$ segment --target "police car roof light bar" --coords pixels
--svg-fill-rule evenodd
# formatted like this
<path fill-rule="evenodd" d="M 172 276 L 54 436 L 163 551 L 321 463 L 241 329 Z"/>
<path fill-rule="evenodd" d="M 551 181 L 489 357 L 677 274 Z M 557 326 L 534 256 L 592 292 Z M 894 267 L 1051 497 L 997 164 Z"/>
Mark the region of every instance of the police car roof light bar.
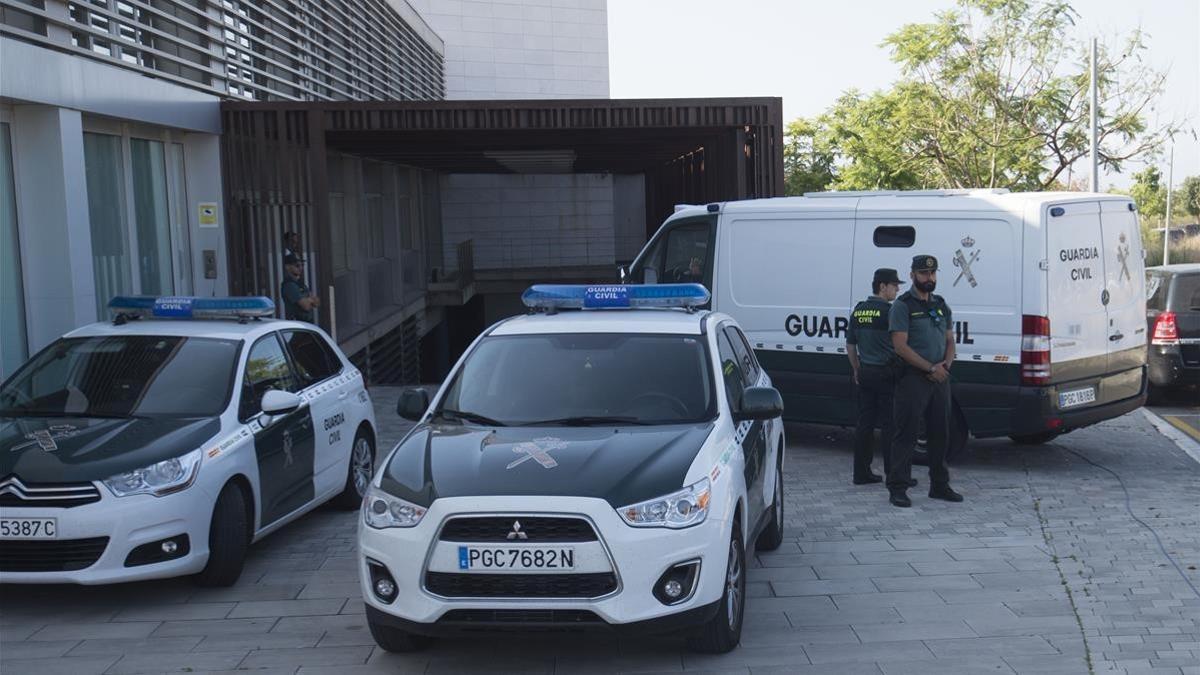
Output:
<path fill-rule="evenodd" d="M 540 284 L 532 286 L 522 294 L 522 302 L 531 309 L 551 312 L 562 309 L 672 308 L 681 308 L 691 311 L 709 302 L 711 295 L 703 285 L 692 283 L 678 284 L 632 285 L 558 285 Z"/>
<path fill-rule="evenodd" d="M 121 323 L 131 318 L 229 319 L 244 321 L 251 318 L 270 317 L 275 315 L 275 303 L 269 298 L 260 296 L 242 297 L 142 296 L 114 296 L 107 305 L 115 315 L 114 322 Z"/>

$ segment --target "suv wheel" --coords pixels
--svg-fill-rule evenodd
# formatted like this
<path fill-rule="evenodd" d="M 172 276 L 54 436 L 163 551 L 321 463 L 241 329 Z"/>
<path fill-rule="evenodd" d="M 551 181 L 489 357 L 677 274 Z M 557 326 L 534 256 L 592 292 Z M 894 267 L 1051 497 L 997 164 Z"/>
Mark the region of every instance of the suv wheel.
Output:
<path fill-rule="evenodd" d="M 744 614 L 746 593 L 746 581 L 745 550 L 739 525 L 735 524 L 730 541 L 724 591 L 720 600 L 720 608 L 709 621 L 698 628 L 687 640 L 687 645 L 692 651 L 715 654 L 726 653 L 737 647 L 740 642 Z"/>

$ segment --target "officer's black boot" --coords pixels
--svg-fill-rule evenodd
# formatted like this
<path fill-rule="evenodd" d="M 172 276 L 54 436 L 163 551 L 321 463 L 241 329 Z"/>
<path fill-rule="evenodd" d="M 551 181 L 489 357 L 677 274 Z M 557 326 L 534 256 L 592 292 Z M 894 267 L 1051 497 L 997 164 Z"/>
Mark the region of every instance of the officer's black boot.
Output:
<path fill-rule="evenodd" d="M 943 485 L 931 487 L 928 496 L 932 499 L 938 499 L 950 502 L 962 502 L 964 499 L 962 495 L 956 492 L 947 484 Z"/>
<path fill-rule="evenodd" d="M 909 498 L 904 490 L 890 490 L 890 496 L 889 500 L 892 505 L 905 508 L 911 507 L 912 503 L 910 498 Z"/>

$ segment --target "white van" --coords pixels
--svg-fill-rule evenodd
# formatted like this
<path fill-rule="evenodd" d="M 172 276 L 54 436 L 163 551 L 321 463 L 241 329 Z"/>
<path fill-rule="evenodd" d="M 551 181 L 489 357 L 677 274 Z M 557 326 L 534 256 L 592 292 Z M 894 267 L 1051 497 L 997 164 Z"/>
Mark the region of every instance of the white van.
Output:
<path fill-rule="evenodd" d="M 940 262 L 937 292 L 953 310 L 958 347 L 954 370 L 951 456 L 965 445 L 968 432 L 977 437 L 1008 436 L 1019 442 L 1041 443 L 1067 431 L 1124 414 L 1145 402 L 1146 335 L 1143 249 L 1134 205 L 1127 196 L 1076 192 L 1010 193 L 1003 189 L 810 193 L 804 196 L 677 207 L 633 263 L 627 281 L 634 283 L 699 281 L 713 290 L 712 309 L 731 315 L 741 324 L 783 398 L 787 420 L 853 426 L 856 410 L 844 347 L 849 309 L 868 295 L 875 268 L 895 267 L 905 280 L 915 254 L 933 254 Z"/>

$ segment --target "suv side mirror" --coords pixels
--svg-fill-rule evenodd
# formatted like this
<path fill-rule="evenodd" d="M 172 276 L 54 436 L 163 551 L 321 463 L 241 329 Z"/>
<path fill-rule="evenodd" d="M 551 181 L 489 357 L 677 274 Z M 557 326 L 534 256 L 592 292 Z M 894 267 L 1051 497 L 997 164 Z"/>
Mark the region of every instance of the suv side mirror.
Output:
<path fill-rule="evenodd" d="M 783 402 L 780 393 L 774 387 L 749 387 L 744 390 L 741 402 L 733 412 L 734 419 L 738 421 L 747 420 L 766 420 L 781 416 L 783 412 Z"/>
<path fill-rule="evenodd" d="M 430 399 L 428 392 L 424 389 L 420 388 L 411 388 L 403 391 L 397 404 L 397 414 L 402 418 L 412 421 L 418 421 L 429 407 Z"/>
<path fill-rule="evenodd" d="M 263 413 L 273 416 L 287 414 L 299 408 L 303 402 L 297 394 L 290 392 L 278 390 L 269 390 L 263 396 L 261 402 L 261 408 Z"/>

